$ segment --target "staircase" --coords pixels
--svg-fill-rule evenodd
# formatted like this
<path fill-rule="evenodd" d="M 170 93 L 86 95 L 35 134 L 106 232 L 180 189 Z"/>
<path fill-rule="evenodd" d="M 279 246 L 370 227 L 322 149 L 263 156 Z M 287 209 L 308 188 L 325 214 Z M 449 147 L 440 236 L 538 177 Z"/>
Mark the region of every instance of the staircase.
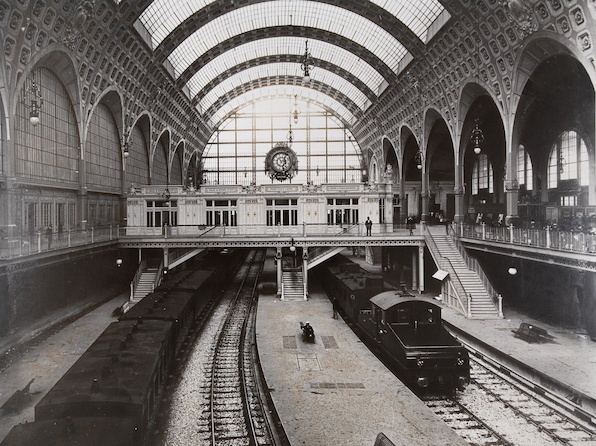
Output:
<path fill-rule="evenodd" d="M 304 294 L 304 282 L 303 275 L 302 271 L 296 270 L 289 271 L 282 271 L 282 300 L 304 300 L 307 298 Z"/>
<path fill-rule="evenodd" d="M 322 263 L 328 259 L 343 251 L 346 248 L 342 247 L 318 247 L 309 249 L 308 254 L 309 255 L 308 264 L 307 268 L 310 269 Z"/>
<path fill-rule="evenodd" d="M 443 227 L 428 227 L 425 236 L 426 242 L 432 256 L 439 268 L 449 273 L 447 280 L 452 281 L 450 285 L 457 295 L 461 303 L 461 309 L 468 318 L 479 319 L 498 319 L 503 317 L 501 308 L 492 300 L 494 292 L 491 285 L 486 286 L 481 277 L 486 278 L 482 272 L 477 272 L 470 268 L 454 242 L 449 235 L 445 234 Z"/>
<path fill-rule="evenodd" d="M 136 303 L 148 294 L 154 291 L 154 286 L 155 282 L 159 269 L 157 268 L 148 268 L 144 271 L 142 271 L 139 278 L 132 297 L 132 302 Z"/>

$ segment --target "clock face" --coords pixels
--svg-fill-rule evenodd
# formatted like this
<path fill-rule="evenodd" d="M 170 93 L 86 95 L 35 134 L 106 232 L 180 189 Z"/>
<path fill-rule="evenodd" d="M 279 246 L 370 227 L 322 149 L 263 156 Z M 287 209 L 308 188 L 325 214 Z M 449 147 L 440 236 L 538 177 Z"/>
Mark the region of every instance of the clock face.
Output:
<path fill-rule="evenodd" d="M 272 168 L 278 172 L 286 172 L 290 170 L 291 166 L 291 159 L 288 153 L 282 152 L 277 152 L 273 157 L 271 161 Z"/>

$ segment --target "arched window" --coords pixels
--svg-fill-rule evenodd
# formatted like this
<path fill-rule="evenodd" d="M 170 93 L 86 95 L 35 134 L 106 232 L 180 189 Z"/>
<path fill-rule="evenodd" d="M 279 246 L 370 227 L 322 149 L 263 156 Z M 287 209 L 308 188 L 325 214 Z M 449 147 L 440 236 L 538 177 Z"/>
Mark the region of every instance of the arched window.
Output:
<path fill-rule="evenodd" d="M 575 183 L 575 186 L 589 186 L 589 166 L 587 149 L 584 141 L 578 133 L 574 131 L 564 131 L 557 139 L 551 150 L 548 168 L 548 189 L 556 189 L 560 187 L 561 183 L 566 184 Z"/>
<path fill-rule="evenodd" d="M 526 191 L 530 191 L 533 190 L 533 170 L 531 160 L 524 146 L 520 144 L 518 151 L 517 176 L 520 188 L 525 188 Z"/>
<path fill-rule="evenodd" d="M 271 98 L 247 105 L 231 115 L 212 136 L 207 145 L 201 161 L 203 167 L 202 178 L 206 184 L 238 184 L 247 186 L 253 183 L 258 185 L 270 183 L 271 179 L 264 170 L 266 155 L 277 142 L 289 142 L 298 159 L 298 172 L 291 182 L 299 184 L 348 183 L 361 181 L 362 175 L 361 150 L 350 131 L 329 111 L 312 102 L 302 101 L 298 98 L 293 102 L 283 98 Z"/>
<path fill-rule="evenodd" d="M 472 195 L 485 195 L 493 193 L 493 168 L 486 154 L 480 154 L 475 162 L 472 174 Z"/>

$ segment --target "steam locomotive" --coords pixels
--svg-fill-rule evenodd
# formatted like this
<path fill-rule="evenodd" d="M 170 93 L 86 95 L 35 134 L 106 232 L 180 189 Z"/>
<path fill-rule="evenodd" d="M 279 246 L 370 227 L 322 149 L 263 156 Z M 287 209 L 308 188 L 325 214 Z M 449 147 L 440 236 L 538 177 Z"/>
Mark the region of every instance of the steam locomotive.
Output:
<path fill-rule="evenodd" d="M 371 341 L 389 360 L 404 383 L 415 391 L 430 391 L 442 393 L 449 393 L 466 385 L 470 378 L 469 355 L 465 349 L 442 325 L 441 307 L 429 300 L 417 298 L 405 291 L 398 291 L 386 283 L 381 275 L 368 272 L 344 256 L 319 266 L 317 271 L 327 294 L 331 296 L 347 318 L 359 327 L 367 340 Z"/>

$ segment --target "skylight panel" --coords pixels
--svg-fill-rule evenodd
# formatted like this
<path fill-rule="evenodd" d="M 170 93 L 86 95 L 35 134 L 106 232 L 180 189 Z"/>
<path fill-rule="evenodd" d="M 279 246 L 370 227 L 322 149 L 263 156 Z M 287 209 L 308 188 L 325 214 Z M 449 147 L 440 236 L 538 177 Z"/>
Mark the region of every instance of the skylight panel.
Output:
<path fill-rule="evenodd" d="M 277 96 L 293 98 L 296 93 L 302 100 L 310 100 L 325 108 L 340 118 L 345 123 L 353 122 L 355 117 L 349 110 L 336 100 L 324 94 L 309 88 L 293 86 L 281 86 L 270 86 L 254 89 L 236 97 L 225 104 L 215 112 L 211 118 L 212 127 L 216 128 L 218 124 L 233 112 L 239 108 L 251 102 L 257 102 L 263 99 Z"/>
<path fill-rule="evenodd" d="M 428 29 L 437 18 L 445 9 L 438 0 L 369 0 L 373 3 L 385 9 L 401 21 L 413 31 L 423 42 L 427 42 Z"/>
<path fill-rule="evenodd" d="M 143 13 L 139 19 L 152 36 L 152 42 L 155 48 L 179 25 L 197 11 L 214 2 L 216 0 L 153 0 Z M 425 42 L 429 27 L 444 10 L 442 4 L 437 0 L 369 0 L 373 3 L 386 10 L 412 29 L 413 32 Z M 308 9 L 307 14 L 316 20 L 333 20 L 335 16 L 322 17 L 316 16 L 320 11 L 315 8 Z M 264 17 L 247 14 L 244 18 L 255 26 L 262 21 Z M 299 17 L 302 6 L 296 3 L 292 8 L 292 12 Z M 268 13 L 270 17 L 276 13 L 270 9 Z M 297 20 L 293 25 L 301 25 Z M 309 2 L 315 7 L 314 2 Z"/>
<path fill-rule="evenodd" d="M 227 51 L 200 68 L 192 77 L 187 84 L 192 97 L 194 97 L 214 79 L 226 71 L 237 65 L 256 58 L 286 54 L 303 55 L 305 47 L 305 39 L 297 37 L 282 37 L 262 39 L 244 44 Z M 326 61 L 338 66 L 351 73 L 367 85 L 371 90 L 376 92 L 383 81 L 383 77 L 369 64 L 352 53 L 340 47 L 335 46 L 326 42 L 309 40 L 309 50 L 314 58 Z M 301 73 L 300 65 L 294 64 L 295 74 Z M 316 66 L 312 73 L 314 75 L 319 70 Z"/>
<path fill-rule="evenodd" d="M 259 3 L 234 10 L 213 20 L 192 34 L 170 54 L 169 60 L 174 68 L 177 77 L 195 60 L 218 43 L 234 36 L 264 27 L 287 26 L 297 22 L 306 27 L 315 27 L 340 34 L 369 49 L 397 74 L 400 60 L 408 53 L 405 47 L 396 39 L 387 32 L 365 18 L 338 7 L 309 1 L 297 0 L 292 1 L 281 0 L 273 2 Z"/>
<path fill-rule="evenodd" d="M 271 63 L 250 68 L 234 75 L 219 84 L 208 93 L 199 103 L 201 110 L 206 110 L 214 104 L 221 96 L 239 86 L 250 82 L 255 79 L 266 77 L 285 76 L 296 76 L 299 68 L 295 63 Z M 349 98 L 363 111 L 368 101 L 367 96 L 349 82 L 337 75 L 325 70 L 319 69 L 312 72 L 312 80 L 324 83 L 338 90 Z"/>

